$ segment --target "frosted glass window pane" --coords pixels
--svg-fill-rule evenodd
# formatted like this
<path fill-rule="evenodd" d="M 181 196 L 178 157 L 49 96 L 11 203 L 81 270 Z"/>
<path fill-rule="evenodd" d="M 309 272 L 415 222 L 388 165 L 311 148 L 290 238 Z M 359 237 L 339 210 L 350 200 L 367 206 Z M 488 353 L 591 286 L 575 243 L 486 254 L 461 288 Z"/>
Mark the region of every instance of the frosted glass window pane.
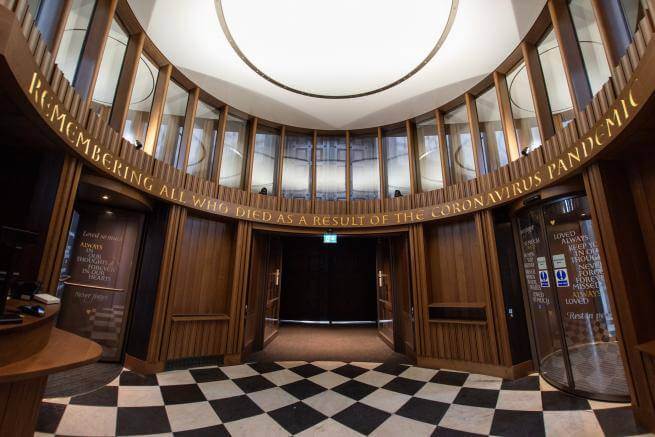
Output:
<path fill-rule="evenodd" d="M 258 193 L 265 187 L 268 195 L 275 195 L 277 191 L 277 166 L 280 141 L 280 136 L 278 132 L 274 130 L 266 128 L 259 128 L 256 134 L 251 188 L 252 192 Z"/>
<path fill-rule="evenodd" d="M 237 188 L 241 188 L 243 179 L 245 160 L 245 148 L 247 133 L 247 121 L 228 114 L 227 124 L 224 136 L 223 150 L 221 160 L 221 167 L 219 181 L 220 185 Z"/>
<path fill-rule="evenodd" d="M 325 200 L 346 200 L 346 155 L 347 151 L 345 137 L 337 136 L 320 136 L 317 138 L 316 159 L 316 182 L 317 186 L 316 195 L 318 199 Z"/>
<path fill-rule="evenodd" d="M 287 133 L 285 142 L 282 184 L 282 192 L 284 197 L 306 199 L 311 199 L 312 189 L 312 135 Z"/>
<path fill-rule="evenodd" d="M 188 92 L 172 81 L 170 81 L 167 92 L 161 124 L 159 130 L 155 157 L 160 160 L 173 165 L 177 162 L 183 134 L 185 116 L 188 99 Z"/>
<path fill-rule="evenodd" d="M 495 171 L 504 165 L 508 165 L 508 158 L 500 112 L 495 87 L 493 87 L 476 98 L 476 108 L 477 110 L 482 152 L 482 157 L 484 161 L 483 166 L 487 172 L 491 172 Z"/>
<path fill-rule="evenodd" d="M 113 105 L 116 90 L 129 38 L 127 34 L 118 21 L 114 18 L 104 49 L 97 80 L 95 84 L 93 96 L 93 107 L 104 119 L 108 119 Z"/>
<path fill-rule="evenodd" d="M 531 151 L 541 145 L 541 140 L 537 122 L 533 99 L 525 63 L 522 60 L 517 66 L 506 75 L 506 80 L 509 92 L 509 96 L 516 134 L 520 150 L 524 150 Z"/>
<path fill-rule="evenodd" d="M 466 109 L 463 105 L 445 114 L 444 118 L 446 138 L 450 172 L 454 183 L 457 183 L 472 179 L 476 177 L 475 161 L 471 136 Z"/>
<path fill-rule="evenodd" d="M 157 80 L 159 72 L 158 68 L 144 53 L 140 59 L 137 69 L 137 73 L 131 95 L 129 108 L 123 135 L 125 139 L 133 143 L 139 142 L 144 145 Z"/>
<path fill-rule="evenodd" d="M 187 167 L 187 173 L 207 179 L 210 177 L 215 151 L 219 126 L 220 114 L 219 110 L 199 100 L 196 111 Z"/>
<path fill-rule="evenodd" d="M 385 161 L 386 180 L 387 188 L 386 192 L 388 197 L 394 197 L 397 190 L 403 195 L 410 194 L 410 178 L 408 148 L 408 142 L 405 129 L 395 132 L 385 133 L 383 136 L 383 150 Z"/>
<path fill-rule="evenodd" d="M 444 187 L 441 157 L 441 146 L 437 132 L 436 119 L 432 118 L 416 125 L 417 151 L 419 163 L 420 185 L 421 191 L 429 191 Z"/>
<path fill-rule="evenodd" d="M 83 46 L 86 38 L 87 30 L 95 8 L 95 0 L 73 0 L 61 40 L 57 54 L 56 62 L 66 78 L 73 84 L 75 76 Z"/>
<path fill-rule="evenodd" d="M 351 199 L 355 200 L 360 199 L 375 199 L 379 198 L 380 184 L 379 166 L 378 145 L 378 137 L 374 134 L 369 135 L 351 135 L 350 140 L 351 183 Z"/>

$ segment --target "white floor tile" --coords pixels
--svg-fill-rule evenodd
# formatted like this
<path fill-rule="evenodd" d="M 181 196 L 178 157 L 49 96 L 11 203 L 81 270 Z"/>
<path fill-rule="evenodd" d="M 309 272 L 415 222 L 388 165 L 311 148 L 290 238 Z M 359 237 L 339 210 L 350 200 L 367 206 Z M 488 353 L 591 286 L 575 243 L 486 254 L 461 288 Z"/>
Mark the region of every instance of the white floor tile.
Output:
<path fill-rule="evenodd" d="M 247 394 L 261 409 L 267 412 L 298 402 L 298 399 L 279 387 L 276 387 Z"/>
<path fill-rule="evenodd" d="M 369 435 L 376 437 L 418 436 L 431 436 L 436 428 L 436 426 L 400 416 L 393 415 L 384 422 Z"/>
<path fill-rule="evenodd" d="M 439 426 L 465 432 L 489 435 L 495 410 L 491 409 L 453 404 L 449 408 L 439 424 Z"/>
<path fill-rule="evenodd" d="M 171 428 L 173 432 L 185 431 L 190 430 L 209 427 L 221 424 L 221 422 L 214 410 L 208 402 L 198 402 L 194 403 L 171 405 L 167 405 L 166 410 Z"/>
<path fill-rule="evenodd" d="M 177 371 L 172 371 L 160 373 L 157 374 L 157 379 L 160 386 L 176 385 L 191 384 L 197 383 L 188 370 L 175 370 Z"/>
<path fill-rule="evenodd" d="M 379 389 L 360 400 L 360 402 L 386 412 L 390 413 L 394 413 L 404 405 L 412 396 L 407 395 L 384 389 Z"/>
<path fill-rule="evenodd" d="M 368 384 L 377 387 L 382 387 L 395 378 L 395 376 L 388 374 L 372 370 L 369 371 L 358 376 L 354 379 L 360 382 Z"/>
<path fill-rule="evenodd" d="M 399 376 L 410 379 L 426 382 L 431 380 L 435 376 L 438 371 L 437 370 L 412 366 L 399 375 Z"/>
<path fill-rule="evenodd" d="M 225 426 L 230 434 L 235 437 L 267 437 L 288 436 L 289 434 L 286 430 L 279 425 L 276 421 L 266 414 L 262 414 L 260 415 L 227 423 L 226 422 Z"/>
<path fill-rule="evenodd" d="M 603 431 L 593 411 L 585 410 L 580 411 L 548 411 L 544 412 L 544 423 L 547 436 L 569 436 L 582 437 L 603 436 Z"/>
<path fill-rule="evenodd" d="M 325 391 L 323 392 L 303 400 L 303 402 L 326 416 L 331 417 L 355 403 L 353 399 L 332 391 Z"/>
<path fill-rule="evenodd" d="M 258 375 L 259 373 L 249 366 L 244 364 L 240 365 L 221 367 L 220 370 L 231 379 L 234 379 L 246 377 Z"/>
<path fill-rule="evenodd" d="M 111 436 L 116 434 L 117 408 L 111 407 L 101 407 L 74 405 L 68 405 L 59 424 L 56 434 L 60 435 L 77 436 Z"/>
<path fill-rule="evenodd" d="M 220 399 L 242 395 L 243 391 L 233 382 L 230 380 L 225 380 L 221 381 L 215 381 L 197 384 L 199 388 L 202 392 L 207 400 L 213 400 Z"/>
<path fill-rule="evenodd" d="M 415 395 L 415 397 L 446 403 L 452 403 L 461 389 L 461 387 L 444 384 L 434 383 L 427 382 Z"/>
<path fill-rule="evenodd" d="M 346 382 L 350 380 L 350 379 L 341 375 L 331 372 L 326 372 L 307 378 L 311 381 L 319 385 L 328 389 L 331 389 Z"/>
<path fill-rule="evenodd" d="M 158 406 L 163 406 L 164 402 L 162 397 L 160 388 L 157 386 L 122 386 L 118 388 L 118 407 L 135 407 Z"/>
<path fill-rule="evenodd" d="M 292 383 L 303 379 L 300 375 L 287 369 L 282 369 L 282 370 L 266 373 L 262 375 L 265 378 L 274 384 L 280 386 Z"/>
<path fill-rule="evenodd" d="M 332 437 L 336 436 L 343 437 L 355 437 L 363 435 L 332 419 L 327 419 L 305 430 L 296 435 L 300 437 Z"/>
<path fill-rule="evenodd" d="M 495 409 L 515 410 L 532 411 L 542 411 L 542 399 L 540 391 L 530 391 L 508 390 L 500 390 L 498 401 Z"/>

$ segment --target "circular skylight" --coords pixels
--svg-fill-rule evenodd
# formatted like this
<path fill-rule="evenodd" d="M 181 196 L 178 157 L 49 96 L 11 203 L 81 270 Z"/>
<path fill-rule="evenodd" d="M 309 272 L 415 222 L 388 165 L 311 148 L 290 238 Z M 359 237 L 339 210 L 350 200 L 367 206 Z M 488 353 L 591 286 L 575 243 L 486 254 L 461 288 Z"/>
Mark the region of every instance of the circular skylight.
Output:
<path fill-rule="evenodd" d="M 293 92 L 315 97 L 332 98 L 346 98 L 372 94 L 397 85 L 419 71 L 437 52 L 445 40 L 456 15 L 459 0 L 405 0 L 401 2 L 394 0 L 284 0 L 271 1 L 250 0 L 215 0 L 221 25 L 231 45 L 244 62 L 258 74 L 276 85 Z"/>

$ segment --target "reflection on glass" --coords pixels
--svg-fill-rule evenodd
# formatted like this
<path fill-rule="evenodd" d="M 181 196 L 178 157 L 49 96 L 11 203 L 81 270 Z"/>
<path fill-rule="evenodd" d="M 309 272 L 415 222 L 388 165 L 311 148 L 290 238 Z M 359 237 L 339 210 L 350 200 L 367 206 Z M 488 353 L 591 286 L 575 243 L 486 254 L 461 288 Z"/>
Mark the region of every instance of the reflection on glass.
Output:
<path fill-rule="evenodd" d="M 41 4 L 41 0 L 28 0 L 28 7 L 31 14 L 34 19 L 38 16 L 39 9 Z"/>
<path fill-rule="evenodd" d="M 66 78 L 72 83 L 74 81 L 77 68 L 91 18 L 93 14 L 95 5 L 95 0 L 73 0 L 67 19 L 57 54 L 56 58 L 56 62 Z"/>
<path fill-rule="evenodd" d="M 219 178 L 219 184 L 228 187 L 240 188 L 242 184 L 245 160 L 245 148 L 247 133 L 247 121 L 237 117 L 228 114 L 228 117 L 225 131 Z"/>
<path fill-rule="evenodd" d="M 602 40 L 595 17 L 593 8 L 590 0 L 573 0 L 569 2 L 569 7 L 586 70 L 592 93 L 595 94 L 599 91 L 610 76 L 609 66 L 607 60 Z"/>
<path fill-rule="evenodd" d="M 311 183 L 312 181 L 312 136 L 307 134 L 293 133 L 288 132 L 286 136 L 284 152 L 283 174 L 282 179 L 282 193 L 284 197 L 307 199 L 311 199 L 312 189 Z"/>
<path fill-rule="evenodd" d="M 394 131 L 385 132 L 383 135 L 383 148 L 387 187 L 386 191 L 388 197 L 395 197 L 396 191 L 400 191 L 401 195 L 406 195 L 410 194 L 410 175 L 408 149 L 408 142 L 406 129 L 402 128 Z"/>
<path fill-rule="evenodd" d="M 444 187 L 441 156 L 439 137 L 437 132 L 436 119 L 433 118 L 416 124 L 416 129 L 417 149 L 419 164 L 420 187 L 421 191 L 429 191 Z"/>
<path fill-rule="evenodd" d="M 495 87 L 493 87 L 476 98 L 476 105 L 478 117 L 482 150 L 483 166 L 487 172 L 492 172 L 504 165 L 508 165 L 508 158 L 500 112 Z"/>
<path fill-rule="evenodd" d="M 199 101 L 196 111 L 187 167 L 187 173 L 200 177 L 209 179 L 211 171 L 216 146 L 219 127 L 220 112 L 215 108 Z"/>
<path fill-rule="evenodd" d="M 134 84 L 131 95 L 130 102 L 123 135 L 125 139 L 135 144 L 137 141 L 144 145 L 153 100 L 154 92 L 159 72 L 159 70 L 151 60 L 145 54 L 140 57 Z"/>
<path fill-rule="evenodd" d="M 538 356 L 541 374 L 550 381 L 563 386 L 569 385 L 563 353 L 562 336 L 557 313 L 555 298 L 546 278 L 541 278 L 542 272 L 547 270 L 548 249 L 543 234 L 540 209 L 533 209 L 525 212 L 518 217 L 518 227 L 523 259 L 522 260 L 525 280 L 534 329 L 534 341 Z"/>
<path fill-rule="evenodd" d="M 160 160 L 170 164 L 175 164 L 178 158 L 183 134 L 185 116 L 188 99 L 188 92 L 171 80 L 168 87 L 161 124 L 160 125 L 157 144 L 155 152 L 155 157 Z"/>
<path fill-rule="evenodd" d="M 476 173 L 473 146 L 471 136 L 466 107 L 462 105 L 444 115 L 444 121 L 450 172 L 453 179 L 453 183 L 458 183 L 475 178 Z"/>
<path fill-rule="evenodd" d="M 623 9 L 624 15 L 629 28 L 629 30 L 632 34 L 636 32 L 638 28 L 638 24 L 640 20 L 644 17 L 644 0 L 620 0 L 621 5 Z"/>
<path fill-rule="evenodd" d="M 541 141 L 532 94 L 525 64 L 522 60 L 517 66 L 506 75 L 506 80 L 508 88 L 514 125 L 520 150 L 526 150 L 530 152 L 541 145 Z"/>
<path fill-rule="evenodd" d="M 378 148 L 378 136 L 374 133 L 369 134 L 350 135 L 351 188 L 351 199 L 355 200 L 362 199 L 379 199 L 380 189 L 379 165 Z"/>
<path fill-rule="evenodd" d="M 280 136 L 277 130 L 264 126 L 259 126 L 256 134 L 253 166 L 252 173 L 252 183 L 251 188 L 252 192 L 258 193 L 265 187 L 268 195 L 275 195 L 277 192 L 277 173 L 278 175 L 277 165 L 280 142 Z"/>
<path fill-rule="evenodd" d="M 345 137 L 337 136 L 318 136 L 316 148 L 316 198 L 323 200 L 346 200 L 346 157 L 347 151 Z"/>
<path fill-rule="evenodd" d="M 574 385 L 576 390 L 594 394 L 628 397 L 628 389 L 616 335 L 616 329 L 611 308 L 598 246 L 593 229 L 589 207 L 586 196 L 561 200 L 544 208 L 544 221 L 554 269 L 553 284 L 556 288 Z"/>
<path fill-rule="evenodd" d="M 106 120 L 108 119 L 113 105 L 116 90 L 129 38 L 127 33 L 118 21 L 114 17 L 108 38 L 105 45 L 98 75 L 95 85 L 93 95 L 92 106 L 101 117 Z"/>
<path fill-rule="evenodd" d="M 558 43 L 554 31 L 551 29 L 546 36 L 538 46 L 538 51 L 541 63 L 548 96 L 556 129 L 561 129 L 567 126 L 574 117 L 573 110 L 573 105 L 570 94 Z"/>

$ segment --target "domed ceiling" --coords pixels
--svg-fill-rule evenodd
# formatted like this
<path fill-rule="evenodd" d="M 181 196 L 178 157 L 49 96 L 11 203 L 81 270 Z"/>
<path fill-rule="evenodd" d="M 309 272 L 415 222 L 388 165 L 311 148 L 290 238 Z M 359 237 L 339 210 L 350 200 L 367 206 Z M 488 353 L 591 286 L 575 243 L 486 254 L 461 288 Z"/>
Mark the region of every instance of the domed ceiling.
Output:
<path fill-rule="evenodd" d="M 129 0 L 130 5 L 151 39 L 174 64 L 204 89 L 239 110 L 282 124 L 320 129 L 358 129 L 393 123 L 427 112 L 461 94 L 496 68 L 520 42 L 546 4 L 544 0 L 285 0 Z"/>

